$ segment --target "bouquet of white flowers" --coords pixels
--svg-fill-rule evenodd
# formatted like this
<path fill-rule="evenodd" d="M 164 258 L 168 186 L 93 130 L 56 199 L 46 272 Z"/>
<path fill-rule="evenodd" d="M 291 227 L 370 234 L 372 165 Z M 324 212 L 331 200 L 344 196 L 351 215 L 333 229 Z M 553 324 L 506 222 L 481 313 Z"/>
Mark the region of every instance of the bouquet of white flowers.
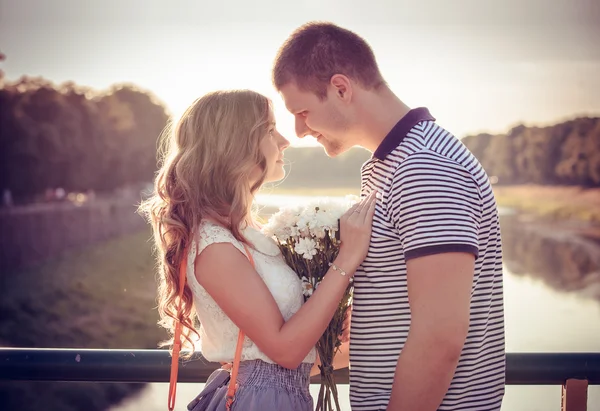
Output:
<path fill-rule="evenodd" d="M 348 196 L 343 200 L 337 201 L 329 199 L 323 199 L 300 206 L 282 208 L 272 216 L 263 228 L 263 232 L 276 240 L 287 263 L 297 274 L 302 281 L 305 299 L 309 299 L 329 269 L 329 265 L 336 257 L 339 251 L 339 220 L 358 198 L 353 196 Z M 346 312 L 351 303 L 353 287 L 350 283 L 330 323 L 316 345 L 320 360 L 321 384 L 316 404 L 316 411 L 331 411 L 335 402 L 336 410 L 340 410 L 337 389 L 333 374 L 333 359 L 338 348 L 341 344 L 340 337 Z"/>

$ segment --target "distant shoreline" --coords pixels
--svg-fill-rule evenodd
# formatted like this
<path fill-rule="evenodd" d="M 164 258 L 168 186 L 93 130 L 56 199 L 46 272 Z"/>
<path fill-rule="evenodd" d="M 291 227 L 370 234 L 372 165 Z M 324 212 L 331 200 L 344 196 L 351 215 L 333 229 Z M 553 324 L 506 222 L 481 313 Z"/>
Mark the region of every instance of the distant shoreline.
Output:
<path fill-rule="evenodd" d="M 586 237 L 600 241 L 600 188 L 588 188 L 573 186 L 546 186 L 529 184 L 531 185 L 495 186 L 494 191 L 498 206 L 516 211 L 523 222 L 536 220 L 554 227 L 573 232 Z"/>
<path fill-rule="evenodd" d="M 600 188 L 587 188 L 575 186 L 549 186 L 531 184 L 509 185 L 503 186 L 495 185 L 493 189 L 499 207 L 511 209 L 520 214 L 522 219 L 540 219 L 553 224 L 559 224 L 566 228 L 573 229 L 587 233 L 597 233 L 593 236 L 600 238 Z M 321 196 L 338 197 L 348 195 L 359 195 L 359 187 L 309 188 L 285 188 L 271 187 L 261 190 L 260 195 Z"/>
<path fill-rule="evenodd" d="M 302 196 L 312 196 L 335 197 L 343 197 L 347 195 L 360 195 L 360 186 L 352 187 L 310 187 L 288 188 L 286 187 L 282 188 L 274 186 L 276 187 L 265 187 L 260 190 L 258 194 L 263 195 L 270 195 L 268 194 L 277 195 Z"/>
<path fill-rule="evenodd" d="M 500 206 L 513 208 L 520 211 L 538 215 L 538 216 L 556 220 L 571 220 L 594 224 L 600 224 L 600 188 L 589 188 L 574 186 L 546 186 L 530 184 L 526 185 L 502 186 L 494 186 L 494 191 L 497 201 Z"/>

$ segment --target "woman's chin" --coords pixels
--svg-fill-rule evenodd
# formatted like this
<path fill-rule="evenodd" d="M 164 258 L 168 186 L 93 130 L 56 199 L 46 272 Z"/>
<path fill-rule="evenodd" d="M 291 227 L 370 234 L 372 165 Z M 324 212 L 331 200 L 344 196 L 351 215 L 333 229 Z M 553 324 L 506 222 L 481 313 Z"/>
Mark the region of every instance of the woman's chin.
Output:
<path fill-rule="evenodd" d="M 284 169 L 282 168 L 281 170 L 276 173 L 272 173 L 274 174 L 266 177 L 264 182 L 267 183 L 275 183 L 280 181 L 284 179 L 286 173 Z"/>

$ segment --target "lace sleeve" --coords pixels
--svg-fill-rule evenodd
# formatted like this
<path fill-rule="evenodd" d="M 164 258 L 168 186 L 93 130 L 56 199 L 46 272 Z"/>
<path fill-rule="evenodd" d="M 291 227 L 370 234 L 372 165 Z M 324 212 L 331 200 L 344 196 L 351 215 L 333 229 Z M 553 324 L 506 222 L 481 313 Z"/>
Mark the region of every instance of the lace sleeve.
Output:
<path fill-rule="evenodd" d="M 219 243 L 231 243 L 246 256 L 246 252 L 242 243 L 236 239 L 230 231 L 225 228 L 209 222 L 202 222 L 193 238 L 188 257 L 187 281 L 193 293 L 196 312 L 201 325 L 199 330 L 200 336 L 200 350 L 208 361 L 227 362 L 233 360 L 239 329 L 227 316 L 209 294 L 198 282 L 195 276 L 195 259 L 208 245 Z M 241 359 L 247 359 L 246 356 L 252 355 L 253 351 L 247 349 L 253 346 L 252 341 L 246 336 L 244 340 L 244 353 Z"/>
<path fill-rule="evenodd" d="M 246 255 L 246 251 L 243 244 L 227 229 L 211 222 L 203 221 L 194 235 L 188 256 L 187 265 L 187 278 L 194 292 L 201 288 L 196 279 L 194 264 L 196 260 L 196 256 L 200 254 L 205 248 L 212 244 L 225 243 L 229 243 Z"/>
<path fill-rule="evenodd" d="M 233 245 L 245 255 L 247 254 L 242 243 L 234 237 L 234 236 L 228 229 L 212 223 L 204 222 L 199 228 L 195 236 L 194 240 L 196 244 L 196 254 L 198 255 L 207 247 L 212 244 L 221 243 L 230 243 Z"/>
<path fill-rule="evenodd" d="M 196 256 L 200 254 L 205 248 L 212 244 L 221 243 L 231 243 L 246 256 L 246 252 L 242 243 L 236 239 L 230 231 L 225 228 L 213 223 L 204 221 L 200 224 L 198 229 L 194 235 L 188 256 L 187 267 L 187 278 L 193 290 L 201 287 L 197 282 L 195 276 L 195 264 Z"/>

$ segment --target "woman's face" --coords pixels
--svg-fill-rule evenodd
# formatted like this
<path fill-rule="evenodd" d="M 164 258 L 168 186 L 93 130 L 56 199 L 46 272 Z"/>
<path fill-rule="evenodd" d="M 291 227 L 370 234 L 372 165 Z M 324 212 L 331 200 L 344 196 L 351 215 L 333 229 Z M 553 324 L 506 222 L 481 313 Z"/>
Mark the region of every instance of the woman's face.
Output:
<path fill-rule="evenodd" d="M 289 141 L 286 139 L 277 131 L 274 116 L 272 111 L 270 111 L 269 118 L 269 122 L 267 135 L 262 140 L 260 144 L 260 149 L 266 160 L 266 173 L 265 182 L 272 182 L 280 180 L 285 177 L 285 173 L 283 159 L 283 152 L 289 145 Z"/>

